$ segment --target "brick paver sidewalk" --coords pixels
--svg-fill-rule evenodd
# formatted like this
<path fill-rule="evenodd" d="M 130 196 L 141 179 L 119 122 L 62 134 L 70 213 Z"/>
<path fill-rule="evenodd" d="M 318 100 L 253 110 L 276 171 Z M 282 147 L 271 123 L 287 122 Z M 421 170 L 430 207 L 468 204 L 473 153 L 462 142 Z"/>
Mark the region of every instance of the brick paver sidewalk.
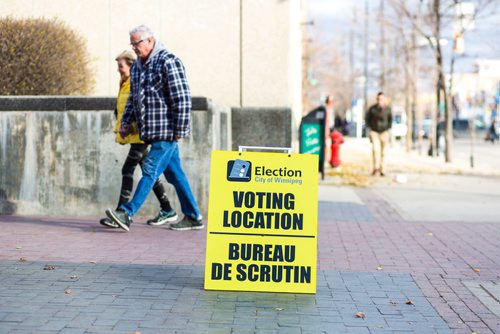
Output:
<path fill-rule="evenodd" d="M 206 231 L 173 232 L 164 227 L 153 228 L 136 222 L 129 233 L 103 228 L 95 220 L 79 219 L 0 216 L 0 333 L 192 333 L 322 333 L 394 333 L 405 332 L 428 333 L 500 333 L 500 321 L 491 305 L 486 306 L 472 292 L 478 281 L 496 285 L 500 276 L 500 224 L 482 224 L 407 222 L 386 202 L 369 189 L 356 189 L 363 204 L 320 202 L 318 246 L 318 290 L 316 295 L 203 291 L 203 272 Z M 355 317 L 356 312 L 364 312 L 364 318 Z"/>
<path fill-rule="evenodd" d="M 318 243 L 320 268 L 325 269 L 408 273 L 415 281 L 427 299 L 455 333 L 500 333 L 500 318 L 483 304 L 467 287 L 470 282 L 487 282 L 498 285 L 500 278 L 500 225 L 485 223 L 445 223 L 407 222 L 386 202 L 369 189 L 357 189 L 356 192 L 366 205 L 358 207 L 352 204 L 342 204 L 330 203 L 329 212 L 342 212 L 342 216 L 334 222 L 329 221 L 320 210 L 320 231 Z M 497 309 L 500 305 L 496 296 L 492 296 L 496 301 Z"/>

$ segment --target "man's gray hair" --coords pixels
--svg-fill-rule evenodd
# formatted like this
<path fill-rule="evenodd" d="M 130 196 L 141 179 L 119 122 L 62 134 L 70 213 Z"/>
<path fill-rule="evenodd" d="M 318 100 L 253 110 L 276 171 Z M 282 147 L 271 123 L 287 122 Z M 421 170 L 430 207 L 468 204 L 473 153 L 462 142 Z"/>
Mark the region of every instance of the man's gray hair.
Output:
<path fill-rule="evenodd" d="M 150 37 L 154 38 L 155 40 L 154 35 L 151 29 L 148 27 L 144 25 L 140 25 L 130 30 L 129 34 L 130 36 L 134 34 L 139 34 L 141 39 L 146 39 Z"/>

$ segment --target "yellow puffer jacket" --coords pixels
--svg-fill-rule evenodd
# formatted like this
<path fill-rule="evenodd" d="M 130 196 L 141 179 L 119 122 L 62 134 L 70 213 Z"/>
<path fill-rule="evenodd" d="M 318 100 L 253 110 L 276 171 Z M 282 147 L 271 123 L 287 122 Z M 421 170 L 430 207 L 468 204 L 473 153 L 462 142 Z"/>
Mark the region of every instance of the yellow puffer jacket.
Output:
<path fill-rule="evenodd" d="M 130 92 L 130 77 L 124 82 L 123 82 L 120 88 L 118 96 L 116 105 L 117 111 L 117 118 L 116 123 L 114 129 L 115 134 L 116 132 L 116 142 L 122 144 L 128 144 L 145 143 L 140 140 L 138 132 L 135 124 L 136 123 L 132 124 L 134 130 L 131 134 L 124 138 L 121 138 L 119 131 L 121 125 L 121 121 Z"/>

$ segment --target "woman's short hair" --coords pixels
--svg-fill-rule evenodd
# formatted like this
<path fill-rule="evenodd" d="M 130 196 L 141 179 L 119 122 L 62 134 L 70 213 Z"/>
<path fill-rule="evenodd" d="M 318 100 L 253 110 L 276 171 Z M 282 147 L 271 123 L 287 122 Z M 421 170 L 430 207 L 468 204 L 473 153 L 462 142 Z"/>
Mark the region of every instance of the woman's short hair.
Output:
<path fill-rule="evenodd" d="M 123 50 L 115 59 L 117 61 L 118 61 L 122 59 L 126 61 L 126 63 L 130 66 L 134 63 L 136 59 L 136 54 L 131 51 L 127 50 Z"/>

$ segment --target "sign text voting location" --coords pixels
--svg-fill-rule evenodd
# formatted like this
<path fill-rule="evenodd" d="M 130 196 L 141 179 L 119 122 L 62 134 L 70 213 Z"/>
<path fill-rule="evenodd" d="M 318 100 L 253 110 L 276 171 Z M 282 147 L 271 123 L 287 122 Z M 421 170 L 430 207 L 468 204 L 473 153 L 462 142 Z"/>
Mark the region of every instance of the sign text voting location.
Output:
<path fill-rule="evenodd" d="M 316 293 L 317 213 L 318 176 L 317 172 L 318 160 L 317 155 L 297 154 L 214 151 L 211 158 L 211 170 L 207 246 L 205 273 L 205 288 L 212 290 L 257 291 L 277 292 Z"/>

